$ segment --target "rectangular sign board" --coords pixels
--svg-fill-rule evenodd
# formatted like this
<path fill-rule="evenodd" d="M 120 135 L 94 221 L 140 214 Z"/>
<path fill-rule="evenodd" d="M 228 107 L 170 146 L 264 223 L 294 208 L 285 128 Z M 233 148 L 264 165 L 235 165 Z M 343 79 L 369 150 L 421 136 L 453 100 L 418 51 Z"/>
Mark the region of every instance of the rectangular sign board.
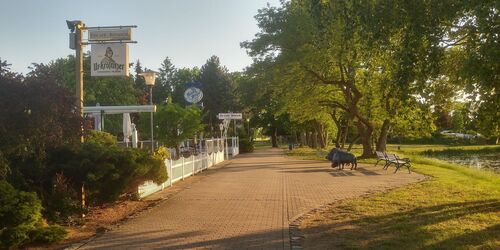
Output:
<path fill-rule="evenodd" d="M 218 116 L 219 119 L 224 120 L 241 120 L 242 118 L 242 113 L 219 113 Z"/>
<path fill-rule="evenodd" d="M 125 40 L 131 40 L 131 28 L 115 28 L 109 29 L 111 28 L 105 29 L 107 28 L 103 29 L 89 29 L 88 32 L 88 40 L 91 41 L 106 41 Z"/>
<path fill-rule="evenodd" d="M 128 48 L 127 44 L 91 44 L 91 76 L 128 76 Z"/>

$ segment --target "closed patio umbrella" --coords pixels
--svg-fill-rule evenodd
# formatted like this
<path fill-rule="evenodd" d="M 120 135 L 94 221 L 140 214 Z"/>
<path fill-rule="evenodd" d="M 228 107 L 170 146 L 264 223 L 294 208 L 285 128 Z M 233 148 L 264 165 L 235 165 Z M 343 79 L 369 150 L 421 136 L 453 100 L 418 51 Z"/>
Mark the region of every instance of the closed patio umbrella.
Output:
<path fill-rule="evenodd" d="M 124 140 L 123 140 L 127 145 L 128 146 L 128 142 L 130 142 L 130 140 L 129 139 L 132 134 L 132 128 L 130 114 L 128 113 L 124 113 L 123 116 L 123 132 Z"/>

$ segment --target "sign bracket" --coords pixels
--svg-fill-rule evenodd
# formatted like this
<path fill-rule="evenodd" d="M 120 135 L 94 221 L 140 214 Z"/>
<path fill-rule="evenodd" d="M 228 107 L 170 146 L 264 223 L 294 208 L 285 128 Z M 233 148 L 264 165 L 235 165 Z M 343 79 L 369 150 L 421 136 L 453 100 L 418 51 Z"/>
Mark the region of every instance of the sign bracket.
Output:
<path fill-rule="evenodd" d="M 98 30 L 109 29 L 113 29 L 120 28 L 118 29 L 127 28 L 136 28 L 139 26 L 135 25 L 128 25 L 124 26 L 100 26 L 90 27 L 86 27 L 85 30 Z"/>
<path fill-rule="evenodd" d="M 132 43 L 136 44 L 138 42 L 136 41 L 120 40 L 118 41 L 102 41 L 88 42 L 84 42 L 80 43 L 83 45 L 96 44 L 112 44 L 121 43 L 119 44 L 124 43 Z"/>

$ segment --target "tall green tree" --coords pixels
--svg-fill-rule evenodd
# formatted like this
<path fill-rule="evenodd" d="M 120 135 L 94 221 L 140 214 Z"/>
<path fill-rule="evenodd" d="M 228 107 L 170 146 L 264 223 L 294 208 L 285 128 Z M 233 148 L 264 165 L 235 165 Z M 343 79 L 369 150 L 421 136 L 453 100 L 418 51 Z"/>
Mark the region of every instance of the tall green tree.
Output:
<path fill-rule="evenodd" d="M 141 63 L 140 64 L 140 60 L 138 59 L 135 64 L 134 67 L 134 74 L 135 72 L 134 78 L 135 88 L 139 90 L 141 90 L 145 92 L 147 91 L 147 86 L 146 86 L 144 78 L 139 75 L 139 74 L 144 72 L 144 70 Z"/>
<path fill-rule="evenodd" d="M 175 73 L 172 77 L 173 90 L 172 97 L 172 102 L 182 105 L 188 105 L 184 98 L 184 93 L 186 89 L 186 84 L 191 82 L 195 82 L 200 76 L 200 69 L 196 67 L 192 68 L 183 68 L 177 69 Z"/>
<path fill-rule="evenodd" d="M 153 103 L 164 103 L 168 97 L 172 95 L 175 88 L 173 75 L 174 76 L 177 71 L 175 67 L 172 63 L 170 58 L 166 57 L 163 61 L 160 68 L 158 70 L 159 74 L 156 80 L 155 85 L 153 89 Z"/>
<path fill-rule="evenodd" d="M 234 82 L 232 80 L 227 69 L 221 65 L 219 58 L 216 56 L 212 56 L 201 68 L 199 81 L 201 82 L 202 86 L 201 86 L 204 96 L 202 101 L 204 106 L 205 122 L 208 126 L 207 128 L 209 132 L 213 133 L 217 131 L 219 122 L 216 114 L 231 111 L 239 111 L 239 107 L 236 99 Z"/>
<path fill-rule="evenodd" d="M 471 104 L 473 116 L 476 120 L 477 128 L 484 136 L 492 138 L 496 143 L 500 143 L 500 101 L 499 75 L 500 69 L 500 42 L 498 38 L 500 31 L 500 18 L 498 1 L 490 0 L 484 1 L 459 1 L 459 10 L 451 21 L 446 26 L 446 37 L 443 41 L 448 50 L 450 66 L 447 72 L 451 82 L 463 86 Z"/>
<path fill-rule="evenodd" d="M 309 74 L 315 80 L 307 80 L 305 84 L 313 84 L 333 87 L 341 94 L 339 98 L 333 98 L 328 101 L 330 108 L 343 110 L 354 123 L 363 143 L 363 156 L 370 156 L 373 150 L 372 144 L 373 138 L 378 135 L 376 150 L 383 150 L 391 124 L 408 103 L 414 102 L 417 94 L 427 87 L 428 80 L 439 77 L 440 64 L 446 51 L 443 43 L 448 25 L 463 10 L 464 2 L 456 3 L 449 1 L 430 2 L 424 1 L 393 1 L 389 0 L 371 1 L 309 0 L 285 2 L 282 7 L 269 7 L 262 9 L 256 17 L 261 30 L 253 41 L 242 44 L 256 60 L 271 60 L 271 65 L 286 73 L 288 69 L 298 69 L 294 72 L 293 77 Z M 281 79 L 288 84 L 293 81 L 288 74 L 283 73 Z"/>

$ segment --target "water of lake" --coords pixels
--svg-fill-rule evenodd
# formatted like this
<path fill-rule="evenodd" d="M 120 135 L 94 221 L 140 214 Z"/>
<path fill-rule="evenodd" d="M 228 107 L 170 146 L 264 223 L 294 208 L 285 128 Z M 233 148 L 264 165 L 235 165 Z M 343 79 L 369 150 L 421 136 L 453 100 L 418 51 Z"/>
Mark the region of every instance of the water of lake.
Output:
<path fill-rule="evenodd" d="M 473 156 L 469 155 L 461 156 L 443 156 L 435 155 L 432 157 L 442 160 L 457 164 L 462 165 L 473 168 L 493 170 L 495 172 L 500 173 L 500 155 L 481 155 Z"/>

